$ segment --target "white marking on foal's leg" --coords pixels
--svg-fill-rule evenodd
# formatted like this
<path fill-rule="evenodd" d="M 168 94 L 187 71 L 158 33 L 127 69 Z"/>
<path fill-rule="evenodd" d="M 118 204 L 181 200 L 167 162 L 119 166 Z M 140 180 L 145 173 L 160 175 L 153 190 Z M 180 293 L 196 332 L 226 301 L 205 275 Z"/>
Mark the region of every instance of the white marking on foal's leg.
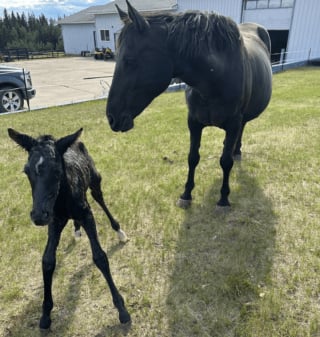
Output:
<path fill-rule="evenodd" d="M 125 243 L 125 242 L 129 241 L 128 237 L 127 236 L 124 231 L 123 231 L 120 229 L 117 231 L 118 237 L 120 241 Z"/>
<path fill-rule="evenodd" d="M 82 233 L 81 235 L 81 230 L 79 229 L 77 230 L 75 230 L 74 234 L 76 238 L 77 238 L 81 237 Z"/>

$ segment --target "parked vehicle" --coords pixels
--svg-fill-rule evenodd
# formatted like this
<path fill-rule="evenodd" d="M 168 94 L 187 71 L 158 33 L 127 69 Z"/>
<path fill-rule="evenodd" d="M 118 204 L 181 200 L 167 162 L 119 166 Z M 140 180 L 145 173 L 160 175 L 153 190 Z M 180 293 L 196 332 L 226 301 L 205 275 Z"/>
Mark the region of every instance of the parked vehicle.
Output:
<path fill-rule="evenodd" d="M 110 48 L 101 48 L 103 49 L 96 48 L 94 54 L 94 58 L 97 60 L 103 60 L 112 59 L 114 58 L 114 54 Z"/>
<path fill-rule="evenodd" d="M 36 90 L 32 86 L 32 84 L 30 72 L 24 69 L 15 67 L 7 66 L 0 64 L 0 113 L 7 112 L 17 111 L 22 110 L 24 105 L 24 101 L 31 99 L 35 96 Z"/>

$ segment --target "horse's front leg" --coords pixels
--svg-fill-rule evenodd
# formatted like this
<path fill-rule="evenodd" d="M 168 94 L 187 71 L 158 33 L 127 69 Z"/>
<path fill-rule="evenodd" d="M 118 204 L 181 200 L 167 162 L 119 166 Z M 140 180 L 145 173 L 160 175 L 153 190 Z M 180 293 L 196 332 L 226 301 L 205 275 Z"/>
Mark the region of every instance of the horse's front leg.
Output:
<path fill-rule="evenodd" d="M 220 165 L 223 171 L 223 180 L 221 190 L 221 195 L 220 199 L 217 204 L 217 206 L 226 207 L 230 206 L 228 198 L 230 191 L 229 182 L 229 178 L 231 170 L 233 166 L 234 160 L 233 156 L 234 154 L 236 144 L 238 140 L 241 129 L 241 117 L 239 120 L 234 121 L 230 127 L 226 131 L 226 135 L 224 143 L 224 146 L 222 154 L 220 158 Z"/>
<path fill-rule="evenodd" d="M 43 255 L 42 262 L 42 266 L 44 286 L 44 298 L 42 306 L 42 316 L 40 320 L 39 327 L 42 329 L 47 329 L 51 326 L 51 321 L 50 314 L 53 307 L 52 290 L 52 279 L 56 264 L 56 251 L 58 246 L 62 231 L 66 223 L 66 220 L 62 223 L 57 222 L 49 224 L 48 229 L 48 238 L 46 247 Z"/>
<path fill-rule="evenodd" d="M 83 226 L 85 230 L 90 241 L 93 257 L 94 262 L 98 268 L 104 276 L 107 282 L 111 292 L 114 304 L 118 310 L 119 314 L 119 319 L 121 323 L 125 323 L 130 322 L 131 318 L 125 306 L 124 301 L 122 297 L 118 291 L 115 285 L 110 271 L 108 259 L 106 254 L 101 247 L 97 234 L 95 221 L 93 217 L 92 213 L 89 208 L 86 213 L 85 218 L 83 222 Z"/>
<path fill-rule="evenodd" d="M 188 125 L 190 133 L 190 149 L 188 157 L 188 168 L 189 166 L 187 181 L 186 181 L 184 193 L 180 197 L 177 203 L 178 206 L 182 208 L 187 208 L 191 205 L 192 199 L 191 193 L 194 187 L 194 180 L 195 170 L 200 160 L 200 156 L 199 151 L 201 143 L 201 139 L 203 127 L 203 125 L 189 117 L 188 120 Z"/>

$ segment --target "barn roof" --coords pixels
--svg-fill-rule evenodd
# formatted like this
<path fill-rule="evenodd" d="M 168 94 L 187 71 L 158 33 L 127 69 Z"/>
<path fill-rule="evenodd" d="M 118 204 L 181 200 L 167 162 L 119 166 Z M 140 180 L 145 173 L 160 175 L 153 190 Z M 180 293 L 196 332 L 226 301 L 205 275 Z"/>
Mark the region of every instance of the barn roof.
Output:
<path fill-rule="evenodd" d="M 126 11 L 127 9 L 126 0 L 115 0 L 103 5 L 96 6 L 92 6 L 88 8 L 59 20 L 59 24 L 93 24 L 95 21 L 95 15 L 99 15 L 112 14 L 117 13 L 116 4 L 122 9 Z M 169 11 L 177 9 L 177 0 L 131 0 L 130 3 L 138 10 L 142 12 L 167 11 Z"/>

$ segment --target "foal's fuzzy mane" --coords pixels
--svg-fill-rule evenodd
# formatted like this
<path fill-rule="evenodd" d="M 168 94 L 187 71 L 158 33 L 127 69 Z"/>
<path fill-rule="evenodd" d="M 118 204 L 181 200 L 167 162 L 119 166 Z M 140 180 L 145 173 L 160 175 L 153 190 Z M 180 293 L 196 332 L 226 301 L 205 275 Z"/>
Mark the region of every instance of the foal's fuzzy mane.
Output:
<path fill-rule="evenodd" d="M 233 20 L 229 18 L 214 12 L 209 13 L 205 13 L 198 11 L 189 11 L 189 12 L 178 14 L 170 14 L 166 13 L 160 14 L 151 14 L 145 17 L 150 26 L 161 25 L 166 25 L 168 32 L 168 41 L 170 48 L 174 48 L 179 54 L 186 57 L 200 55 L 214 50 L 218 51 L 229 50 L 234 50 L 240 47 L 240 33 L 237 25 Z M 119 42 L 121 42 L 126 34 L 126 30 L 131 26 L 131 22 L 124 27 L 121 33 Z"/>
<path fill-rule="evenodd" d="M 37 138 L 38 142 L 49 142 L 47 141 L 51 142 L 50 141 L 54 142 L 56 140 L 53 136 L 49 135 L 42 135 Z"/>

